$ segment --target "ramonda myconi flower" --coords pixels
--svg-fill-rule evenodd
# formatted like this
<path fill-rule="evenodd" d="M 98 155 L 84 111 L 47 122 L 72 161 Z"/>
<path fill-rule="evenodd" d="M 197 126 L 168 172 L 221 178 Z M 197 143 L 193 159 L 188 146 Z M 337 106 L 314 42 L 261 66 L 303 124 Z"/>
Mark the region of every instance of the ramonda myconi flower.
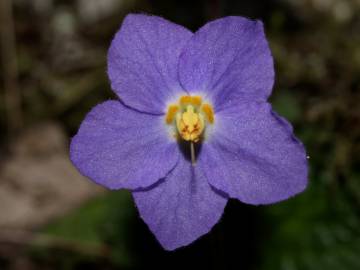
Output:
<path fill-rule="evenodd" d="M 219 221 L 228 198 L 234 198 L 248 204 L 269 204 L 284 200 L 304 190 L 307 184 L 307 167 L 306 154 L 302 143 L 294 137 L 291 125 L 273 111 L 267 100 L 271 93 L 274 81 L 274 70 L 273 61 L 261 22 L 239 17 L 226 17 L 210 22 L 194 33 L 161 17 L 133 14 L 127 16 L 111 44 L 108 55 L 108 73 L 112 88 L 120 99 L 105 102 L 95 107 L 86 117 L 71 143 L 70 155 L 73 163 L 81 173 L 99 184 L 111 189 L 130 189 L 140 214 L 163 247 L 169 251 L 187 245 L 208 232 Z"/>

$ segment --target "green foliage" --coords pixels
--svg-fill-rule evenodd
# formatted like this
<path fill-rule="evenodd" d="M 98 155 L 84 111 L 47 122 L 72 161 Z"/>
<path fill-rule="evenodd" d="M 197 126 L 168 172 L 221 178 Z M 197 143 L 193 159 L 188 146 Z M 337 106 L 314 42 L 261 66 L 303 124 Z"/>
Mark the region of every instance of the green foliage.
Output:
<path fill-rule="evenodd" d="M 354 205 L 347 200 L 346 194 L 341 192 L 335 196 L 330 190 L 326 191 L 318 183 L 312 183 L 311 188 L 301 196 L 286 203 L 272 206 L 266 212 L 266 220 L 271 229 L 269 231 L 261 253 L 264 257 L 261 269 L 298 270 L 329 269 L 327 270 L 349 269 L 360 269 L 360 262 L 357 255 L 360 254 L 360 240 L 359 213 Z M 312 179 L 313 182 L 319 179 Z"/>
<path fill-rule="evenodd" d="M 292 122 L 297 121 L 299 120 L 301 116 L 301 112 L 300 105 L 298 101 L 293 95 L 291 95 L 290 91 L 285 91 L 281 94 L 277 94 L 277 91 L 275 91 L 275 97 L 272 98 L 272 101 L 273 109 L 282 116 L 286 118 L 288 121 Z"/>
<path fill-rule="evenodd" d="M 130 252 L 130 245 L 128 236 L 132 234 L 129 224 L 135 215 L 135 211 L 133 202 L 129 192 L 122 191 L 110 192 L 92 200 L 83 206 L 61 219 L 47 226 L 43 231 L 48 235 L 72 241 L 81 245 L 100 248 L 104 247 L 109 249 L 109 259 L 115 263 L 122 266 L 128 266 L 133 264 L 132 257 L 133 256 Z"/>

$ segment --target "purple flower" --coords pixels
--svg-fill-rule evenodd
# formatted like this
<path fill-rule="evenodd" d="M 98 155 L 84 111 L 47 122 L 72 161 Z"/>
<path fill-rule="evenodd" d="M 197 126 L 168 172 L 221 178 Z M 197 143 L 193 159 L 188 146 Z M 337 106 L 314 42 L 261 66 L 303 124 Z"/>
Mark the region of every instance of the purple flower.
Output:
<path fill-rule="evenodd" d="M 267 101 L 274 83 L 274 72 L 273 61 L 261 22 L 238 17 L 227 17 L 210 22 L 195 33 L 159 17 L 134 14 L 127 16 L 111 44 L 108 55 L 108 73 L 112 88 L 122 101 L 107 101 L 95 107 L 86 117 L 71 144 L 71 160 L 81 173 L 99 184 L 111 189 L 127 189 L 131 190 L 141 216 L 164 248 L 170 250 L 187 245 L 208 232 L 219 221 L 228 199 L 232 198 L 254 205 L 274 203 L 288 198 L 304 190 L 307 183 L 307 165 L 304 147 L 294 136 L 291 125 L 271 110 L 271 106 Z"/>

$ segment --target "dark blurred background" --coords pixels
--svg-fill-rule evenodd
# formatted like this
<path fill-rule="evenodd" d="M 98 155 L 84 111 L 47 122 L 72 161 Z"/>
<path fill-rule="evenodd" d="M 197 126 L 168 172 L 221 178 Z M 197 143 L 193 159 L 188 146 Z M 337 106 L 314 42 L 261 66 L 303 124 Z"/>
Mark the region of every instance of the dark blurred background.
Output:
<path fill-rule="evenodd" d="M 360 29 L 360 0 L 258 0 L 198 0 L 151 0 L 0 0 L 1 49 L 0 59 L 0 269 L 20 270 L 35 269 L 138 269 L 148 268 L 183 269 L 191 268 L 261 270 L 345 270 L 360 269 Z M 275 110 L 293 123 L 296 135 L 305 143 L 310 159 L 310 185 L 304 193 L 292 199 L 275 205 L 256 207 L 230 201 L 221 220 L 210 233 L 191 245 L 173 252 L 164 252 L 138 215 L 129 192 L 125 191 L 112 192 L 106 191 L 79 175 L 68 160 L 69 138 L 74 135 L 86 113 L 96 104 L 115 97 L 110 88 L 106 73 L 106 54 L 111 40 L 128 12 L 143 12 L 160 15 L 195 31 L 209 20 L 229 15 L 239 15 L 263 20 L 275 61 L 276 82 L 271 100 Z"/>

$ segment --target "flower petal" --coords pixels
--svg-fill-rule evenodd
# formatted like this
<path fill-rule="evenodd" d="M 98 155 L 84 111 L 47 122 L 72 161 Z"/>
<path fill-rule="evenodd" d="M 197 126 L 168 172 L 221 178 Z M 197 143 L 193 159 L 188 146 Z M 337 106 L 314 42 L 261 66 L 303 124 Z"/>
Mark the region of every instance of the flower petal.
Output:
<path fill-rule="evenodd" d="M 141 216 L 155 235 L 163 247 L 168 250 L 172 250 L 187 245 L 208 232 L 219 220 L 223 212 L 227 199 L 218 193 L 210 186 L 197 166 L 193 166 L 181 156 L 178 164 L 174 169 L 163 181 L 158 183 L 152 188 L 143 191 L 133 192 L 135 201 Z"/>
<path fill-rule="evenodd" d="M 172 97 L 176 97 L 179 92 L 183 92 L 182 88 L 178 80 L 178 58 L 185 44 L 194 33 L 180 26 L 172 23 L 160 17 L 135 14 L 126 17 L 119 31 L 115 36 L 108 53 L 108 73 L 111 83 L 112 88 L 127 105 L 140 111 L 157 114 L 165 112 L 166 108 L 166 104 Z"/>
<path fill-rule="evenodd" d="M 214 104 L 216 112 L 232 104 L 236 104 L 240 100 L 266 100 L 271 92 L 274 81 L 274 72 L 273 61 L 267 41 L 264 34 L 262 22 L 250 20 L 240 17 L 227 17 L 210 22 L 196 32 L 184 49 L 180 57 L 179 68 L 179 74 L 180 80 L 183 86 L 187 91 L 197 93 L 204 93 Z"/>
<path fill-rule="evenodd" d="M 97 106 L 87 115 L 75 137 L 72 139 L 70 149 L 70 157 L 72 161 L 82 174 L 90 178 L 99 184 L 112 189 L 126 188 L 133 189 L 150 186 L 168 174 L 168 172 L 176 165 L 179 155 L 177 145 L 175 140 L 171 140 L 169 135 L 163 124 L 163 117 L 145 114 L 137 112 L 126 107 L 118 101 L 107 101 Z"/>
<path fill-rule="evenodd" d="M 221 112 L 217 115 L 218 125 L 208 142 L 203 145 L 198 165 L 203 169 L 208 180 L 214 187 L 243 202 L 251 204 L 267 204 L 277 202 L 288 198 L 304 190 L 307 184 L 307 166 L 306 155 L 303 145 L 294 137 L 291 126 L 288 122 L 271 111 L 271 106 L 266 103 L 253 103 L 251 104 L 243 104 Z"/>

